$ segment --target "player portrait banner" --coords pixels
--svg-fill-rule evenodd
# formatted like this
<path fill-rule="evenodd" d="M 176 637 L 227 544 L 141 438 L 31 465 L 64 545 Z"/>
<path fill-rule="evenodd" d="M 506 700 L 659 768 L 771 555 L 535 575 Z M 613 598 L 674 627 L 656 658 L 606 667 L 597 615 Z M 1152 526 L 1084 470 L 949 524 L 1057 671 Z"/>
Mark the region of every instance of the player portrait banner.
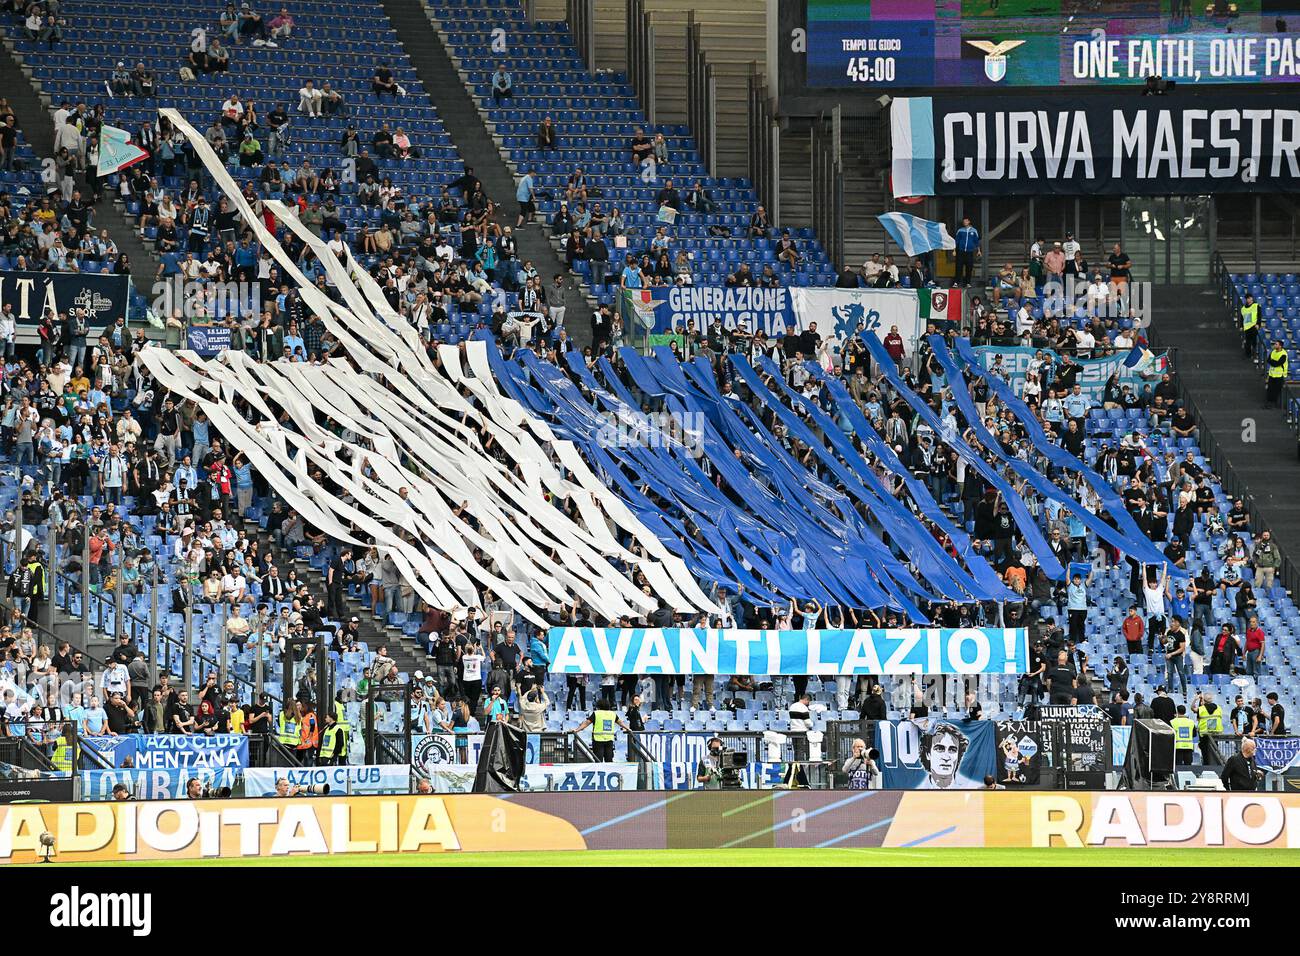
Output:
<path fill-rule="evenodd" d="M 189 779 L 197 779 L 205 789 L 218 790 L 228 787 L 237 793 L 242 785 L 242 772 L 239 768 L 197 769 L 180 769 L 172 768 L 140 769 L 125 768 L 110 770 L 82 770 L 79 774 L 81 800 L 106 801 L 114 799 L 113 790 L 119 783 L 127 788 L 128 799 L 149 800 L 185 799 Z"/>
<path fill-rule="evenodd" d="M 1300 108 L 1279 108 L 1276 100 L 1256 95 L 1175 95 L 1153 98 L 1123 94 L 1077 97 L 1003 97 L 975 104 L 970 98 L 940 97 L 894 99 L 891 109 L 893 190 L 896 197 L 917 195 L 966 196 L 1057 194 L 1181 195 L 1226 192 L 1292 192 L 1300 188 Z"/>
<path fill-rule="evenodd" d="M 437 733 L 412 736 L 411 766 L 419 776 L 427 776 L 430 767 L 447 764 L 467 764 L 472 768 L 477 766 L 485 738 L 483 733 L 457 734 Z M 525 762 L 530 765 L 540 762 L 540 735 L 528 734 L 525 752 Z M 457 748 L 458 740 L 463 746 Z"/>
<path fill-rule="evenodd" d="M 997 775 L 999 763 L 994 722 L 988 721 L 950 721 L 927 718 L 915 721 L 876 721 L 874 745 L 879 752 L 883 788 L 891 790 L 957 790 L 982 788 L 985 775 Z"/>
<path fill-rule="evenodd" d="M 616 762 L 555 765 L 530 765 L 520 783 L 520 791 L 599 792 L 617 792 L 637 789 L 639 764 L 634 762 Z M 431 767 L 428 778 L 436 794 L 459 794 L 472 792 L 476 772 L 474 767 L 462 765 L 445 765 Z"/>
<path fill-rule="evenodd" d="M 294 786 L 305 788 L 329 786 L 329 794 L 405 794 L 410 792 L 410 767 L 403 765 L 362 765 L 356 766 L 301 767 L 291 768 L 251 768 L 244 772 L 244 792 L 247 797 L 274 796 L 278 781 L 285 778 Z"/>
<path fill-rule="evenodd" d="M 118 318 L 126 319 L 129 299 L 130 278 L 125 275 L 11 271 L 0 271 L 0 308 L 6 305 L 12 306 L 14 318 L 19 325 L 39 323 L 47 307 L 53 310 L 56 316 L 75 307 L 84 307 L 92 331 L 114 324 Z"/>
<path fill-rule="evenodd" d="M 812 630 L 754 630 L 694 628 L 577 628 L 551 628 L 547 639 L 553 672 L 580 674 L 680 674 L 811 675 L 900 674 L 1018 674 L 1027 671 L 1027 631 L 1019 628 L 920 628 Z"/>

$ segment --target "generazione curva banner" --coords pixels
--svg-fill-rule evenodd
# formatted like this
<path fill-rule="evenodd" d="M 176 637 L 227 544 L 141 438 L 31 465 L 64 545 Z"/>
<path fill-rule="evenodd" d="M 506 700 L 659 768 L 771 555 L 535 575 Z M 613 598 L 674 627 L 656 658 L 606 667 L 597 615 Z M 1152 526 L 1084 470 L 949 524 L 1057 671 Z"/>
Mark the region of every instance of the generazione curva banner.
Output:
<path fill-rule="evenodd" d="M 1027 672 L 1027 630 L 1009 628 L 923 628 L 808 630 L 751 630 L 699 628 L 576 628 L 552 628 L 547 637 L 553 672 L 580 674 L 684 674 L 813 675 L 900 674 L 1017 674 Z"/>
<path fill-rule="evenodd" d="M 934 791 L 693 791 L 674 794 L 631 790 L 619 792 L 525 792 L 507 795 L 375 796 L 0 805 L 0 863 L 36 863 L 42 858 L 41 833 L 55 837 L 55 862 L 260 858 L 358 853 L 801 847 L 1203 847 L 1300 849 L 1300 793 L 1055 792 L 960 790 Z"/>
<path fill-rule="evenodd" d="M 128 276 L 80 273 L 0 271 L 0 308 L 11 304 L 16 322 L 20 325 L 39 323 L 47 307 L 53 310 L 56 316 L 75 307 L 84 308 L 92 331 L 114 324 L 118 318 L 127 318 L 130 280 Z"/>
<path fill-rule="evenodd" d="M 1192 95 L 1180 93 L 1157 98 L 1121 95 L 1039 97 L 1007 96 L 976 103 L 965 97 L 896 98 L 891 105 L 893 191 L 895 196 L 959 196 L 1057 194 L 1187 195 L 1226 192 L 1291 192 L 1300 187 L 1300 109 L 1280 108 L 1278 100 L 1260 95 Z"/>
<path fill-rule="evenodd" d="M 706 332 L 716 319 L 726 330 L 763 331 L 769 339 L 782 335 L 801 333 L 815 324 L 819 335 L 841 343 L 858 331 L 871 332 L 883 339 L 895 326 L 910 348 L 922 331 L 917 290 L 909 289 L 842 289 L 667 286 L 627 291 L 627 300 L 638 320 L 627 327 L 646 330 L 646 319 L 653 323 L 648 329 L 653 341 L 690 331 Z"/>

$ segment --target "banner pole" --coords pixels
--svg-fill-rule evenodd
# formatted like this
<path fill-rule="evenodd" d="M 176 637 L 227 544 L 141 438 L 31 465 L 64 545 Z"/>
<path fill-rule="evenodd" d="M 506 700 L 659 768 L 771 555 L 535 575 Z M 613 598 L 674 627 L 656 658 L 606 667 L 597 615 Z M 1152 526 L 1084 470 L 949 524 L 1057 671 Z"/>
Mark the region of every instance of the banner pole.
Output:
<path fill-rule="evenodd" d="M 153 566 L 150 607 L 149 658 L 151 686 L 156 685 L 158 681 L 158 597 L 159 578 L 158 567 L 155 559 Z"/>

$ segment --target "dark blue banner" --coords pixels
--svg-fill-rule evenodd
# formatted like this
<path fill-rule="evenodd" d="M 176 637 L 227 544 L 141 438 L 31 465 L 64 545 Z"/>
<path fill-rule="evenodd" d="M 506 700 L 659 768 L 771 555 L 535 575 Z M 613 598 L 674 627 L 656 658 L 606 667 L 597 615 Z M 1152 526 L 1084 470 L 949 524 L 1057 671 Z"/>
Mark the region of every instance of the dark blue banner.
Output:
<path fill-rule="evenodd" d="M 0 308 L 11 304 L 17 324 L 37 324 L 48 306 L 56 316 L 77 307 L 85 309 L 90 329 L 97 335 L 100 329 L 115 323 L 118 318 L 126 319 L 129 296 L 129 277 L 124 275 L 11 271 L 0 271 Z"/>

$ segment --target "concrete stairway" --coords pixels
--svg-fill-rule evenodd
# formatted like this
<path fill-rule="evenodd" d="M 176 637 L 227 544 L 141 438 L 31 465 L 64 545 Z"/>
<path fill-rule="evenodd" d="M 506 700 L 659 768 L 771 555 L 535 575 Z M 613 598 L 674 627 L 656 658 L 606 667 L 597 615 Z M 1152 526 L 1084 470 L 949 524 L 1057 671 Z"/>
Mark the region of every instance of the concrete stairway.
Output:
<path fill-rule="evenodd" d="M 25 137 L 40 160 L 54 156 L 54 146 L 52 114 L 58 105 L 34 77 L 31 67 L 27 66 L 7 35 L 0 34 L 0 88 L 14 112 Z M 93 222 L 96 229 L 107 229 L 119 250 L 129 258 L 134 287 L 148 296 L 154 277 L 154 266 L 150 251 L 138 238 L 119 199 L 107 189 L 94 209 Z"/>
<path fill-rule="evenodd" d="M 420 0 L 384 0 L 383 6 L 444 125 L 461 156 L 483 182 L 486 194 L 499 204 L 497 221 L 514 225 L 517 208 L 514 199 L 516 180 L 522 173 L 506 157 L 503 141 L 467 84 L 468 76 L 455 58 L 432 11 Z M 515 232 L 520 260 L 532 260 L 541 275 L 566 274 L 566 299 L 570 320 L 566 325 L 576 345 L 590 345 L 590 322 L 571 320 L 577 314 L 595 309 L 595 303 L 568 274 L 555 242 L 551 241 L 548 230 L 536 223 Z"/>
<path fill-rule="evenodd" d="M 756 61 L 762 70 L 766 61 L 766 11 L 761 5 L 739 17 L 736 6 L 712 0 L 645 0 L 655 30 L 656 52 L 656 124 L 665 125 L 688 123 L 686 52 L 687 17 L 692 11 L 701 27 L 701 41 L 716 74 L 718 137 L 717 152 L 718 176 L 741 177 L 748 175 L 748 79 L 751 63 Z M 626 70 L 626 9 L 623 3 L 596 0 L 597 69 Z"/>

